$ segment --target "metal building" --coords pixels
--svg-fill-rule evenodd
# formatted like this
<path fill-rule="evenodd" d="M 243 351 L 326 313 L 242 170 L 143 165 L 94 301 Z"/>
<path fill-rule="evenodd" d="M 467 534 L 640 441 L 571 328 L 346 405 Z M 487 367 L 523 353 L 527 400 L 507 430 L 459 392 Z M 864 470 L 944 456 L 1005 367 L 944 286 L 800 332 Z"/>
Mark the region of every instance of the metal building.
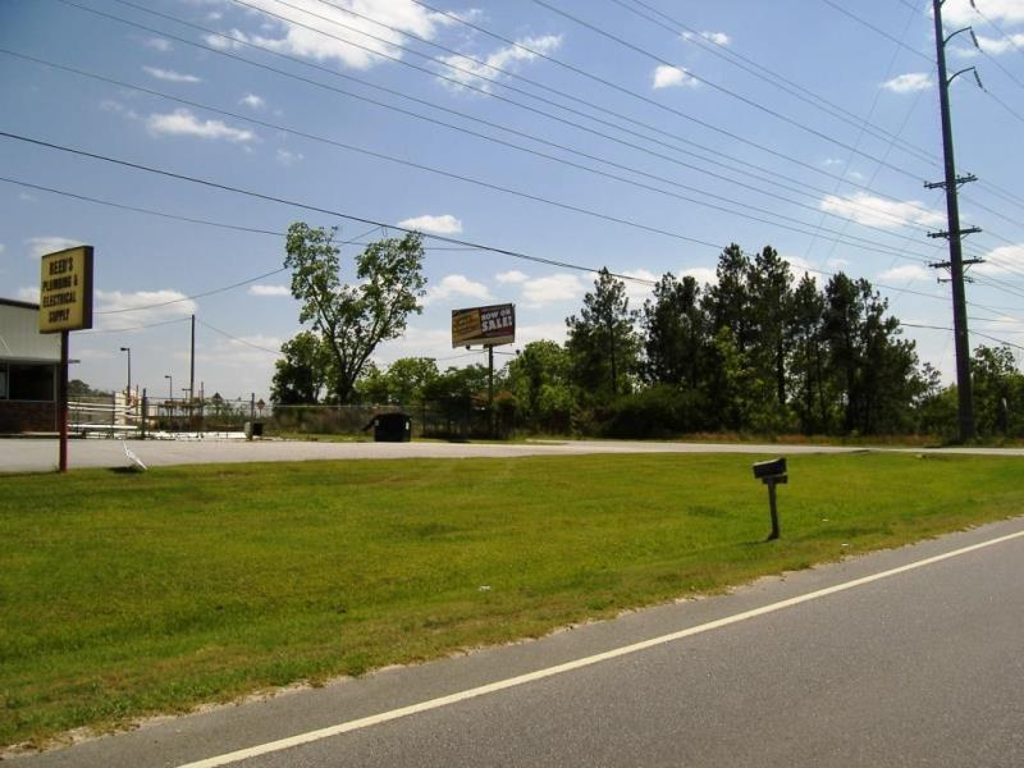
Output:
<path fill-rule="evenodd" d="M 31 432 L 54 432 L 59 428 L 57 411 L 58 379 L 60 360 L 60 334 L 43 334 L 39 332 L 39 305 L 0 298 L 0 434 Z"/>

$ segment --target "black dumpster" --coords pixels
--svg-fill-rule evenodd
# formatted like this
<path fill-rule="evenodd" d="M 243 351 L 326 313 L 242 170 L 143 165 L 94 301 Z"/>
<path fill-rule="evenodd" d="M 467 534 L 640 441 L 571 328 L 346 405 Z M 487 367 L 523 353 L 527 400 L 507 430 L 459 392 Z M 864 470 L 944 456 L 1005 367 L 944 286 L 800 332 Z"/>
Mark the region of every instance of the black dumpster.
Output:
<path fill-rule="evenodd" d="M 387 413 L 375 415 L 369 425 L 374 427 L 374 442 L 407 442 L 411 440 L 411 431 L 412 421 L 410 415 L 403 413 Z"/>

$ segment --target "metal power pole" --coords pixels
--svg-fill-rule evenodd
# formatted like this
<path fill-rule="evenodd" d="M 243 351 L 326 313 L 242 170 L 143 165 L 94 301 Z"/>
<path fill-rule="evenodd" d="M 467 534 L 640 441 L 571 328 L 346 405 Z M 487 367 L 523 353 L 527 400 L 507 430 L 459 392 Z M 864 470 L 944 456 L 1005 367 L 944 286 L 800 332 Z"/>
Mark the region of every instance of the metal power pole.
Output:
<path fill-rule="evenodd" d="M 944 0 L 933 0 L 934 17 L 944 158 L 944 181 L 925 185 L 930 188 L 942 187 L 945 191 L 947 210 L 947 231 L 929 235 L 948 238 L 950 261 L 931 266 L 950 269 L 953 301 L 953 316 L 958 390 L 959 434 L 961 442 L 973 438 L 975 434 L 965 289 L 964 264 L 961 240 L 963 236 L 980 231 L 976 228 L 961 230 L 958 205 L 958 189 L 961 184 L 976 180 L 974 176 L 956 177 L 949 98 L 949 84 L 959 75 L 972 69 L 968 68 L 947 77 L 945 49 L 950 39 L 964 30 L 959 30 L 946 37 L 944 32 L 941 11 Z M 968 263 L 978 263 L 973 259 Z"/>

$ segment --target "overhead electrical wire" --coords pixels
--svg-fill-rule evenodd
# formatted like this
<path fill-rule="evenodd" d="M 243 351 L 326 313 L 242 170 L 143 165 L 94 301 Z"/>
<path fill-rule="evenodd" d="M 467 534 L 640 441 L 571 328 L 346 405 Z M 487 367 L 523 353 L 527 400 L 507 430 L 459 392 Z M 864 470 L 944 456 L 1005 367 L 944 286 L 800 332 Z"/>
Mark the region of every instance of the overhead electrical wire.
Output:
<path fill-rule="evenodd" d="M 232 45 L 236 44 L 254 48 L 275 56 L 315 69 L 323 71 L 334 76 L 355 81 L 367 86 L 444 111 L 534 140 L 571 151 L 572 149 L 534 136 L 499 125 L 404 94 L 334 70 L 304 61 L 295 57 L 289 56 L 243 39 L 238 38 L 155 11 L 137 6 L 126 0 L 113 0 L 116 2 L 207 33 L 230 41 Z M 428 117 L 340 89 L 259 63 L 210 46 L 204 45 L 144 25 L 90 8 L 68 0 L 56 0 L 66 5 L 130 26 L 142 29 L 188 45 L 239 61 L 262 69 L 271 71 L 283 76 L 302 81 L 318 87 L 333 91 L 417 118 L 459 130 L 467 130 Z M 502 100 L 557 121 L 647 153 L 654 156 L 741 186 L 748 186 L 737 181 L 706 170 L 633 144 L 578 124 L 491 93 L 485 90 L 477 89 L 484 95 Z M 728 169 L 801 194 L 809 194 L 798 189 L 780 184 L 771 178 L 767 178 L 738 169 L 640 134 L 635 134 L 646 140 L 661 144 L 674 150 L 685 153 Z M 828 172 L 797 160 L 790 160 L 831 178 L 840 178 Z M 880 196 L 914 208 L 919 207 L 912 203 L 907 203 L 884 193 L 874 192 Z M 769 169 L 736 159 L 736 162 L 755 168 L 767 174 L 775 173 Z M 873 206 L 854 202 L 853 206 L 879 212 L 884 217 L 885 212 Z M 731 157 L 715 150 L 689 142 L 706 151 L 726 157 Z M 851 186 L 866 189 L 868 188 L 853 181 L 846 180 Z M 825 190 L 805 184 L 808 188 L 828 194 Z M 803 182 L 780 175 L 798 184 Z M 772 195 L 755 187 L 754 189 L 763 194 Z M 421 68 L 406 64 L 416 69 L 426 72 Z M 628 130 L 610 124 L 620 130 Z M 473 90 L 473 86 L 464 86 Z M 328 34 L 311 28 L 323 34 Z M 491 136 L 489 140 L 496 140 Z M 437 76 L 434 72 L 429 74 Z"/>
<path fill-rule="evenodd" d="M 713 48 L 709 48 L 710 52 L 741 68 L 834 117 L 857 127 L 869 127 L 883 137 L 892 136 L 887 131 L 869 122 L 771 71 L 766 69 L 761 65 L 748 66 L 737 63 Z M 366 14 L 338 5 L 330 0 L 316 0 L 316 2 L 354 17 L 364 20 L 393 32 L 447 52 L 485 68 L 525 82 L 577 102 L 586 104 L 593 108 L 600 108 L 595 105 L 571 94 L 550 87 L 544 84 L 511 71 L 500 68 L 484 60 L 440 44 L 413 33 L 382 22 Z M 622 0 L 609 0 L 637 14 L 664 28 L 667 27 L 623 4 Z M 905 150 L 912 153 L 923 153 L 923 150 L 908 144 Z M 273 1 L 297 10 L 296 6 L 290 4 L 284 0 Z M 782 86 L 767 76 L 765 72 L 782 81 Z M 922 158 L 938 164 L 934 157 L 926 156 Z M 803 94 L 807 94 L 825 104 L 825 107 Z M 335 20 L 319 17 L 331 23 L 339 24 Z M 360 30 L 345 26 L 360 34 L 366 34 Z M 746 58 L 729 51 L 742 61 Z M 397 46 L 403 50 L 411 50 L 402 46 Z M 638 0 L 634 0 L 639 5 L 645 5 Z M 655 13 L 663 14 L 653 9 Z"/>
<path fill-rule="evenodd" d="M 608 0 L 625 10 L 675 35 L 680 35 L 688 42 L 759 79 L 852 126 L 879 139 L 893 143 L 901 150 L 933 165 L 940 166 L 939 159 L 933 154 L 872 122 L 873 110 L 865 118 L 858 115 L 769 68 L 718 42 L 705 36 L 692 27 L 641 0 Z M 653 18 L 650 14 L 660 17 L 663 21 Z M 648 12 L 639 10 L 633 6 L 638 6 Z"/>
<path fill-rule="evenodd" d="M 661 103 L 592 74 L 587 71 L 516 41 L 503 36 L 442 9 L 420 0 L 409 0 L 433 13 L 441 15 L 474 31 L 479 32 L 525 52 L 532 56 L 537 57 L 621 92 L 635 97 L 654 106 L 675 112 Z M 915 204 L 875 190 L 869 185 L 862 184 L 855 181 L 806 164 L 790 156 L 789 161 L 853 187 L 871 192 L 883 198 L 908 206 L 926 213 L 926 210 Z M 1008 217 L 983 204 L 974 202 L 977 207 L 999 217 L 1012 224 L 1019 225 L 1019 220 Z M 1012 241 L 989 230 L 987 233 L 1008 243 Z M 824 194 L 831 194 L 826 190 L 810 185 L 806 186 Z M 1022 204 L 1010 196 L 1009 201 L 1015 204 Z M 772 183 L 771 180 L 758 177 L 762 181 Z M 758 169 L 767 172 L 772 172 L 759 167 Z M 927 150 L 919 149 L 922 153 Z M 813 94 L 819 98 L 824 98 Z"/>
<path fill-rule="evenodd" d="M 3 131 L 0 131 L 0 136 L 23 142 L 137 170 L 265 201 L 289 206 L 347 220 L 359 222 L 410 234 L 416 234 L 450 244 L 464 246 L 548 265 L 595 273 L 602 271 L 597 267 L 588 267 L 526 254 L 508 249 L 485 245 L 445 235 L 434 234 L 322 207 L 200 178 L 107 156 Z M 678 233 L 667 233 L 673 237 L 716 249 L 723 249 L 723 245 L 688 237 Z M 655 281 L 623 274 L 609 273 L 612 277 L 653 286 Z"/>
<path fill-rule="evenodd" d="M 398 162 L 404 161 L 341 142 L 257 118 L 163 92 L 61 64 L 0 48 L 0 53 L 10 55 L 67 72 L 158 97 L 282 132 L 356 152 L 378 156 Z M 650 185 L 583 165 L 456 126 L 449 126 L 454 129 L 482 139 L 493 141 L 507 147 L 619 182 L 700 205 L 710 205 L 704 201 L 657 188 Z M 676 187 L 804 226 L 813 226 L 807 222 L 710 192 L 591 155 L 562 147 L 566 150 Z M 741 184 L 761 194 L 848 223 L 850 218 L 781 196 Z M 859 241 L 874 243 L 878 242 L 826 229 L 824 231 L 848 237 L 847 245 L 857 246 Z M 900 236 L 885 227 L 862 223 L 863 227 L 895 238 Z M 921 232 L 928 232 L 927 228 L 892 215 L 893 221 Z M 769 223 L 755 217 L 755 220 L 780 226 L 774 220 Z M 744 217 L 741 212 L 727 211 Z"/>
<path fill-rule="evenodd" d="M 899 42 L 896 38 L 875 25 L 858 16 L 847 9 L 840 6 L 831 0 L 822 0 L 823 3 L 887 39 L 897 43 L 911 52 L 928 61 L 933 67 L 937 67 L 935 59 L 928 55 L 903 43 Z M 990 193 L 1001 197 L 1004 201 L 1011 202 L 1017 206 L 1024 207 L 1024 200 L 1018 197 L 989 181 L 980 180 L 979 185 Z M 985 209 L 982 205 L 975 202 L 974 204 Z"/>
<path fill-rule="evenodd" d="M 729 96 L 815 137 L 868 159 L 911 179 L 920 180 L 920 174 L 883 160 L 825 133 L 779 111 L 695 73 L 690 68 L 685 69 L 687 75 L 715 90 Z M 567 12 L 544 0 L 531 0 L 536 4 L 577 24 L 663 65 L 680 69 L 678 65 L 599 26 Z"/>

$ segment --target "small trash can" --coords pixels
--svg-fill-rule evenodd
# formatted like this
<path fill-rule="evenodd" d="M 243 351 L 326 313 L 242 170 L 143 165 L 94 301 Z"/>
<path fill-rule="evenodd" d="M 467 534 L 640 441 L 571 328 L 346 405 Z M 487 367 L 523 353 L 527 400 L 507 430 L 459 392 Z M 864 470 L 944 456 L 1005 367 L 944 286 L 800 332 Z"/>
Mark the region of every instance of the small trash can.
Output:
<path fill-rule="evenodd" d="M 403 413 L 387 413 L 376 415 L 371 423 L 374 428 L 374 442 L 409 442 L 411 438 L 411 427 L 412 421 L 410 415 Z"/>
<path fill-rule="evenodd" d="M 264 423 L 262 422 L 252 422 L 252 436 L 256 438 L 263 438 Z"/>

